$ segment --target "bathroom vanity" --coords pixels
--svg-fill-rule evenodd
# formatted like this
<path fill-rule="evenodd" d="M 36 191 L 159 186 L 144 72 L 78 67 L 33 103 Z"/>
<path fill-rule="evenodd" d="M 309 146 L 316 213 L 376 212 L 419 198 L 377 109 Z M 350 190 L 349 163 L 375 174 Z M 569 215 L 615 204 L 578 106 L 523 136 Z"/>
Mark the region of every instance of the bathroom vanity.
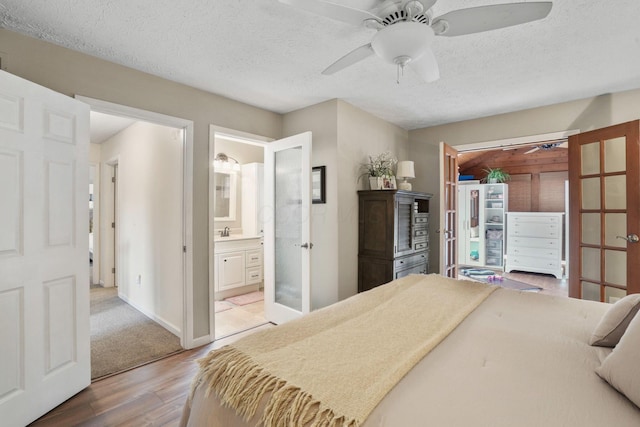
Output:
<path fill-rule="evenodd" d="M 263 241 L 261 236 L 231 235 L 227 237 L 216 237 L 215 241 L 214 264 L 214 279 L 215 299 L 219 300 L 259 289 L 263 279 Z"/>

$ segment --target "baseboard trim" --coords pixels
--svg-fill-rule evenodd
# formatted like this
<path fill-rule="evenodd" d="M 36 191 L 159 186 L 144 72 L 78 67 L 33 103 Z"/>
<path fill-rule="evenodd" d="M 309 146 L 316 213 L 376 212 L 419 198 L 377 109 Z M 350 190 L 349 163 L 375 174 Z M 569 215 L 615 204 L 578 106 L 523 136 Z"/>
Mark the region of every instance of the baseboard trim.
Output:
<path fill-rule="evenodd" d="M 124 301 L 146 316 L 166 329 L 170 332 L 175 335 L 182 340 L 182 335 L 180 329 L 174 325 L 157 315 L 136 304 L 129 299 L 126 295 L 119 293 L 119 297 Z"/>
<path fill-rule="evenodd" d="M 196 348 L 205 345 L 209 344 L 214 341 L 214 340 L 211 335 L 205 335 L 200 337 L 199 337 L 192 340 L 190 349 L 191 348 Z"/>

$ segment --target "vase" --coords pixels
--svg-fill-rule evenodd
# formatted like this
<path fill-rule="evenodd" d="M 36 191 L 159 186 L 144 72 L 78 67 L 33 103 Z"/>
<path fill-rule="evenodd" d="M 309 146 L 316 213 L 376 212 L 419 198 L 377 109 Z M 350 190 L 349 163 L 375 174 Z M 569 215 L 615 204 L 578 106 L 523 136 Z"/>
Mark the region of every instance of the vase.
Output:
<path fill-rule="evenodd" d="M 371 191 L 372 190 L 379 190 L 383 188 L 383 178 L 381 177 L 369 177 L 369 182 Z"/>

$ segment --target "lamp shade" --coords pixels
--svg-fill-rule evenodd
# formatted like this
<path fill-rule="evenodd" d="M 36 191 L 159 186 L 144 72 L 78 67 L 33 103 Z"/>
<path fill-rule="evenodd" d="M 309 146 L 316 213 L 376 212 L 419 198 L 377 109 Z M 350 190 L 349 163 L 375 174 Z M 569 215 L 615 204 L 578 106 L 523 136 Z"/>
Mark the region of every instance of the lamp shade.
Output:
<path fill-rule="evenodd" d="M 396 176 L 400 178 L 415 178 L 414 165 L 414 161 L 399 161 L 397 165 L 397 169 Z"/>

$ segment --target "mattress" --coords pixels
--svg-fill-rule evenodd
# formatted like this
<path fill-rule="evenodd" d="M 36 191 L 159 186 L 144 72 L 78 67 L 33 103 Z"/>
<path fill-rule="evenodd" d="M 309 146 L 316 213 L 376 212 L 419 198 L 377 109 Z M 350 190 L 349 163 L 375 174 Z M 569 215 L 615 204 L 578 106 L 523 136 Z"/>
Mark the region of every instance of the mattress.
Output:
<path fill-rule="evenodd" d="M 598 426 L 606 425 L 625 426 L 640 426 L 640 409 L 596 375 L 595 370 L 612 350 L 607 348 L 588 346 L 589 336 L 610 305 L 599 303 L 503 289 L 498 289 L 492 294 L 397 384 L 375 408 L 362 426 L 369 427 L 394 426 Z M 260 411 L 253 419 L 244 422 L 233 410 L 221 406 L 214 393 L 207 398 L 202 390 L 198 389 L 186 403 L 181 426 L 214 426 L 235 427 L 254 426 L 258 423 Z"/>

